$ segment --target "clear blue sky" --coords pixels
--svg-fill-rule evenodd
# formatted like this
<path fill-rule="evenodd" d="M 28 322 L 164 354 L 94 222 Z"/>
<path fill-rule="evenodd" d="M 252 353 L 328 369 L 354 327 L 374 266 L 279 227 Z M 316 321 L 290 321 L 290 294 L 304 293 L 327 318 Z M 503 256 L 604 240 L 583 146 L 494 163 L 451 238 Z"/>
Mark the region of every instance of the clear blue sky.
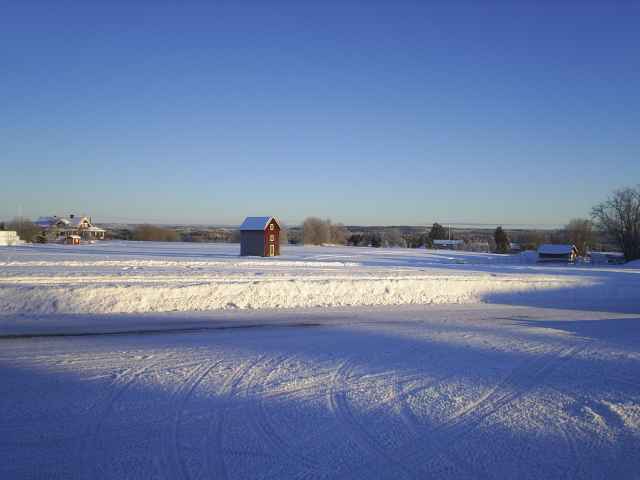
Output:
<path fill-rule="evenodd" d="M 313 214 L 352 224 L 421 224 L 429 222 L 563 223 L 575 216 L 583 216 L 613 188 L 640 183 L 640 2 L 261 2 L 229 2 L 43 1 L 0 1 L 0 218 L 74 212 L 91 214 L 95 219 L 170 222 L 239 223 L 245 215 L 276 214 L 291 224 Z"/>

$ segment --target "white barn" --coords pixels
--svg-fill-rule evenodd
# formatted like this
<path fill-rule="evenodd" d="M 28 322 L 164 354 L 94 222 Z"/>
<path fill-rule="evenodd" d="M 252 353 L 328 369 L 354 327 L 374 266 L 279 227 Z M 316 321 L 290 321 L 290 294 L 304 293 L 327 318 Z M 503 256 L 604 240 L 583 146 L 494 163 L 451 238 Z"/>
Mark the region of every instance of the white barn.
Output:
<path fill-rule="evenodd" d="M 0 231 L 0 246 L 11 246 L 20 245 L 24 243 L 18 236 L 17 232 L 13 231 Z"/>

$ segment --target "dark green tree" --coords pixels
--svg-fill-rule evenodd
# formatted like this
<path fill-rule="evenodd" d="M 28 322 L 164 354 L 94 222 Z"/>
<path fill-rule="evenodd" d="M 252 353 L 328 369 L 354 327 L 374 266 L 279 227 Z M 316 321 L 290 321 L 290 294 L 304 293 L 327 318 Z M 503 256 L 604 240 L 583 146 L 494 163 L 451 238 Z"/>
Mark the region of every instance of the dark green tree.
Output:
<path fill-rule="evenodd" d="M 369 239 L 369 244 L 373 247 L 374 247 L 378 248 L 382 246 L 382 237 L 379 232 L 374 232 L 370 234 Z"/>
<path fill-rule="evenodd" d="M 494 234 L 494 238 L 496 246 L 496 253 L 507 253 L 509 250 L 510 241 L 507 234 L 500 225 L 495 230 Z"/>
<path fill-rule="evenodd" d="M 443 240 L 448 238 L 448 234 L 446 230 L 443 226 L 436 222 L 437 223 L 434 223 L 429 233 L 429 238 L 431 241 L 436 240 Z"/>

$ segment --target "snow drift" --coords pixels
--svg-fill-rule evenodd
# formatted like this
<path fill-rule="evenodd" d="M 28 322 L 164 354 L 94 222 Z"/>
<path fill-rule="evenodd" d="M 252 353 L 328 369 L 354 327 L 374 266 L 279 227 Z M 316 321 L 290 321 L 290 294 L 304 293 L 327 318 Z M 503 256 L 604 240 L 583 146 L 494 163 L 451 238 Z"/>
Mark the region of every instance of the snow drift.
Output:
<path fill-rule="evenodd" d="M 323 248 L 285 248 L 285 255 L 276 259 L 238 258 L 235 245 L 175 245 L 126 242 L 66 249 L 62 246 L 30 247 L 17 248 L 10 258 L 0 259 L 0 314 L 57 313 L 84 314 L 203 311 L 227 309 L 260 309 L 421 304 L 457 304 L 492 303 L 563 307 L 575 306 L 640 312 L 640 271 L 610 268 L 583 268 L 576 266 L 544 267 L 523 263 L 523 256 L 512 256 L 401 249 Z"/>

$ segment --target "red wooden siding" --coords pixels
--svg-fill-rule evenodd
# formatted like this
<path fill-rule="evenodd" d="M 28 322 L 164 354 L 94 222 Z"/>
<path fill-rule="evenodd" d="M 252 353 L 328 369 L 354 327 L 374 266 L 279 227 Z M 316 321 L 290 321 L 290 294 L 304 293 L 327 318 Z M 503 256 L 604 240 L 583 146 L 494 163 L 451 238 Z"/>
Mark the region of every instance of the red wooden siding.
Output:
<path fill-rule="evenodd" d="M 280 228 L 277 223 L 273 218 L 266 227 L 264 233 L 264 256 L 269 256 L 270 250 L 270 245 L 274 245 L 274 255 L 276 256 L 280 255 L 280 245 L 279 238 Z M 271 225 L 273 225 L 273 230 L 271 230 Z M 273 234 L 273 240 L 270 239 Z"/>

